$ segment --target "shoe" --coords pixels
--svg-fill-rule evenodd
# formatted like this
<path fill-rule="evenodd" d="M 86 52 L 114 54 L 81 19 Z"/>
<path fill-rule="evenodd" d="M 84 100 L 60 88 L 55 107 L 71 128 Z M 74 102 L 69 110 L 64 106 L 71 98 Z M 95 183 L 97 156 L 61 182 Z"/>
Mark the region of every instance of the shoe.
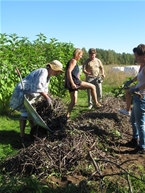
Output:
<path fill-rule="evenodd" d="M 125 115 L 130 116 L 131 116 L 131 111 L 127 111 L 126 109 L 120 109 L 119 112 Z"/>
<path fill-rule="evenodd" d="M 93 105 L 89 105 L 88 108 L 90 111 L 93 107 Z"/>
<path fill-rule="evenodd" d="M 103 106 L 99 103 L 98 103 L 94 105 L 94 108 L 98 109 L 99 108 Z"/>
<path fill-rule="evenodd" d="M 145 154 L 145 148 L 142 148 L 138 146 L 134 151 L 133 153 L 138 154 Z"/>
<path fill-rule="evenodd" d="M 138 146 L 138 139 L 132 138 L 130 141 L 125 144 L 126 147 L 135 148 Z"/>

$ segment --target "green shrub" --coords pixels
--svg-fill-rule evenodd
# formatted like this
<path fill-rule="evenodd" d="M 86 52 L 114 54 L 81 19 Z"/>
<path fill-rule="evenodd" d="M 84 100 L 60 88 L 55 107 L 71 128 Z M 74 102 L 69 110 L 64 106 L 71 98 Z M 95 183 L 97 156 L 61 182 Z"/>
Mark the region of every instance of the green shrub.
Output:
<path fill-rule="evenodd" d="M 15 86 L 20 80 L 19 76 L 16 72 L 16 68 L 18 68 L 23 78 L 27 75 L 32 71 L 40 67 L 45 67 L 45 64 L 55 59 L 56 59 L 62 62 L 64 68 L 65 68 L 67 61 L 72 57 L 72 53 L 74 49 L 73 44 L 69 43 L 63 43 L 59 42 L 55 39 L 51 39 L 49 43 L 46 43 L 46 37 L 40 33 L 37 39 L 32 43 L 25 37 L 21 38 L 14 34 L 10 35 L 4 34 L 0 34 L 0 49 L 1 47 L 0 56 L 1 60 L 0 61 L 0 112 L 1 114 L 6 112 L 8 108 L 11 95 Z M 57 77 L 52 77 L 50 84 L 50 92 L 54 95 L 64 97 L 66 92 L 64 85 L 64 74 Z"/>

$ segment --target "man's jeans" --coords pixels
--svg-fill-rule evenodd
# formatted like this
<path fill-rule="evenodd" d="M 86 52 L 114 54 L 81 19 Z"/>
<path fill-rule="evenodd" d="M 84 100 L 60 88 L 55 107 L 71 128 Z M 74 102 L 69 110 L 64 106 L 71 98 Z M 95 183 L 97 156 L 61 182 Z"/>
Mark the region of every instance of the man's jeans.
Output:
<path fill-rule="evenodd" d="M 98 101 L 100 102 L 102 98 L 102 83 L 98 83 L 97 78 L 95 77 L 86 77 L 86 81 L 95 85 L 96 89 L 97 97 Z M 91 89 L 87 89 L 88 99 L 88 105 L 93 105 L 92 98 L 90 90 Z"/>
<path fill-rule="evenodd" d="M 141 99 L 136 95 L 134 95 L 133 100 L 133 107 L 130 120 L 132 125 L 133 133 L 133 138 L 139 138 L 139 145 L 141 148 L 145 148 L 145 96 Z"/>

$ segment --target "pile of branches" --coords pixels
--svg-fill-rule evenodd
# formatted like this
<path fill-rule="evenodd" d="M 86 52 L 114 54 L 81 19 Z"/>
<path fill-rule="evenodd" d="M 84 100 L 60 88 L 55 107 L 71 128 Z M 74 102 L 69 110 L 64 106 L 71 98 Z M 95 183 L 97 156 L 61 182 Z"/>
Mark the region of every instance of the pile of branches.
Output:
<path fill-rule="evenodd" d="M 114 112 L 118 109 L 112 108 L 112 105 L 116 104 L 118 101 L 117 99 L 115 104 L 114 99 L 108 98 L 104 102 L 104 107 L 100 109 L 92 111 L 85 112 L 81 114 L 81 116 L 63 125 L 65 127 L 61 128 L 59 126 L 62 122 L 61 117 L 64 112 L 65 107 L 59 98 L 55 98 L 53 102 L 53 108 L 48 108 L 45 101 L 41 101 L 35 104 L 33 104 L 36 109 L 38 113 L 48 125 L 55 124 L 53 125 L 58 125 L 58 130 L 66 134 L 60 140 L 56 139 L 51 141 L 52 134 L 48 134 L 47 138 L 41 139 L 39 138 L 33 143 L 28 147 L 23 149 L 15 156 L 5 161 L 6 166 L 6 170 L 10 172 L 15 174 L 19 173 L 28 175 L 42 173 L 39 171 L 43 168 L 46 173 L 51 172 L 52 168 L 59 172 L 67 171 L 80 160 L 84 160 L 87 157 L 89 150 L 94 150 L 95 154 L 101 158 L 106 157 L 106 153 L 102 152 L 98 144 L 101 140 L 102 146 L 106 147 L 106 136 L 108 136 L 108 141 L 114 141 L 115 137 L 111 131 L 111 129 L 115 127 L 119 130 L 123 130 L 123 125 L 121 125 L 122 120 L 118 118 L 118 113 Z"/>
<path fill-rule="evenodd" d="M 48 125 L 50 129 L 54 131 L 59 129 L 63 127 L 66 122 L 66 106 L 59 97 L 53 97 L 52 104 L 52 106 L 50 107 L 48 107 L 47 101 L 42 98 L 38 101 L 34 103 L 33 102 L 33 106 L 37 112 L 46 124 L 47 125 Z"/>
<path fill-rule="evenodd" d="M 106 176 L 123 175 L 129 175 L 127 169 L 133 159 L 123 161 L 118 155 L 114 157 L 114 153 L 120 153 L 120 146 L 118 141 L 127 141 L 130 131 L 129 117 L 119 114 L 118 109 L 125 107 L 125 103 L 120 99 L 110 97 L 106 97 L 103 102 L 103 106 L 101 109 L 82 112 L 81 115 L 74 120 L 67 122 L 60 127 L 62 121 L 60 118 L 64 112 L 65 107 L 60 105 L 60 100 L 57 98 L 53 107 L 54 111 L 52 110 L 45 109 L 46 105 L 36 105 L 37 111 L 49 125 L 56 123 L 54 129 L 58 123 L 60 133 L 64 133 L 61 138 L 54 138 L 51 140 L 52 134 L 48 134 L 48 136 L 44 138 L 39 138 L 26 148 L 21 149 L 17 155 L 7 159 L 0 167 L 3 168 L 3 172 L 9 172 L 13 175 L 29 176 L 34 174 L 41 180 L 46 178 L 53 172 L 59 173 L 63 176 L 71 175 L 72 176 L 76 173 L 80 175 L 88 181 L 92 179 L 101 180 Z M 94 168 L 93 172 L 87 170 L 90 165 L 93 164 Z M 54 118 L 52 119 L 44 119 L 49 116 Z"/>

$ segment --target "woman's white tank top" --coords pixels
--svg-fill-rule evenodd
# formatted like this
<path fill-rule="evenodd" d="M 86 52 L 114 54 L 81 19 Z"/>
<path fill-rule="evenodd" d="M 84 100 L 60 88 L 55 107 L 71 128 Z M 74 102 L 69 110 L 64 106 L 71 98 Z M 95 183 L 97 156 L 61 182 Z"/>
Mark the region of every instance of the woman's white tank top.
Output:
<path fill-rule="evenodd" d="M 136 87 L 139 87 L 143 85 L 144 83 L 145 85 L 145 77 L 144 70 L 145 72 L 145 67 L 143 67 L 140 72 L 139 72 L 137 76 L 138 84 L 137 83 Z M 145 89 L 141 89 L 143 90 L 139 90 L 140 93 L 144 95 L 145 95 Z"/>

